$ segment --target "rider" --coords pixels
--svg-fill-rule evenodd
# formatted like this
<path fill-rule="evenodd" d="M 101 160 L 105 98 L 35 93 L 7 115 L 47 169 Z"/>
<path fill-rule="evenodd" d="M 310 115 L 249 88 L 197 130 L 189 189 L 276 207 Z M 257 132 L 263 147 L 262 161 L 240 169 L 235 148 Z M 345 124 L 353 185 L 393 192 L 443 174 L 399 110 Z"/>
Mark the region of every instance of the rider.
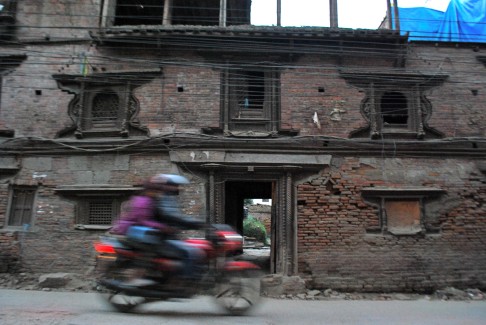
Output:
<path fill-rule="evenodd" d="M 175 234 L 182 229 L 204 229 L 205 223 L 189 217 L 185 216 L 180 210 L 178 199 L 179 190 L 179 186 L 190 182 L 184 177 L 179 175 L 167 174 L 159 174 L 152 177 L 144 183 L 144 188 L 141 194 L 130 198 L 128 212 L 124 213 L 110 232 L 119 235 L 126 235 L 128 239 L 133 240 L 139 239 L 143 242 L 145 238 L 137 238 L 137 232 L 140 228 L 136 226 L 142 226 L 152 228 L 157 230 L 159 234 L 155 249 L 160 253 L 168 257 L 181 259 L 184 263 L 184 268 L 183 277 L 189 280 L 195 280 L 197 276 L 197 272 L 195 272 L 195 265 L 197 261 L 202 255 L 202 251 L 176 238 Z M 154 244 L 153 241 L 148 244 Z"/>

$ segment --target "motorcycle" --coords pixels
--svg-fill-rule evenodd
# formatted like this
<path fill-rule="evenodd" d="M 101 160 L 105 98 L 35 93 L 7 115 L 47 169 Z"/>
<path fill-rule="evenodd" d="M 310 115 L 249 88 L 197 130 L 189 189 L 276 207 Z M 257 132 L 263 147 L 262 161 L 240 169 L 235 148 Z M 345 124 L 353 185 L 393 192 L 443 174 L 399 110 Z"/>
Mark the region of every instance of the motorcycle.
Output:
<path fill-rule="evenodd" d="M 214 224 L 206 230 L 205 238 L 189 238 L 184 240 L 187 244 L 197 248 L 204 253 L 202 260 L 197 263 L 198 276 L 196 282 L 188 283 L 180 277 L 184 265 L 182 261 L 155 253 L 150 253 L 126 239 L 112 236 L 102 236 L 94 244 L 96 255 L 96 269 L 99 276 L 97 282 L 101 295 L 117 310 L 121 312 L 129 312 L 141 304 L 157 301 L 190 298 L 196 295 L 210 295 L 214 297 L 217 303 L 233 315 L 240 315 L 247 312 L 257 305 L 260 299 L 260 279 L 263 274 L 258 266 L 250 262 L 236 259 L 243 251 L 243 238 L 230 225 Z M 144 278 L 149 279 L 149 284 L 141 286 L 130 285 L 130 280 L 142 269 L 145 273 Z M 147 238 L 154 235 L 152 228 L 142 228 L 143 234 Z"/>

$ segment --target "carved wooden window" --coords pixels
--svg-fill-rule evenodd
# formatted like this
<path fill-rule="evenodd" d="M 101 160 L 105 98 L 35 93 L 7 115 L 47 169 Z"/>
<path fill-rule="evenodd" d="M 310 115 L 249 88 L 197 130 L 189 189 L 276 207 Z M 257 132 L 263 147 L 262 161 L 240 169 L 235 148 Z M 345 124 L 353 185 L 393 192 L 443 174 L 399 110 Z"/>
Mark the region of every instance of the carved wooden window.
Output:
<path fill-rule="evenodd" d="M 15 227 L 30 227 L 32 222 L 34 201 L 35 197 L 36 189 L 31 187 L 14 187 L 12 191 L 11 203 L 10 206 L 8 222 L 8 226 Z"/>
<path fill-rule="evenodd" d="M 109 91 L 105 93 L 99 93 L 95 95 L 92 101 L 91 106 L 91 110 L 87 110 L 86 109 L 87 113 L 83 121 L 85 122 L 85 129 L 101 129 L 120 128 L 121 124 L 120 113 L 120 100 L 119 96 L 115 93 L 110 93 Z"/>
<path fill-rule="evenodd" d="M 440 138 L 444 135 L 427 124 L 432 114 L 432 104 L 426 97 L 426 92 L 434 87 L 440 86 L 448 77 L 447 75 L 420 75 L 409 73 L 399 73 L 395 74 L 381 73 L 344 72 L 339 74 L 349 83 L 363 90 L 364 96 L 360 106 L 360 110 L 368 125 L 364 128 L 352 131 L 350 136 L 354 138 L 363 137 L 370 137 L 374 139 L 392 138 L 407 139 Z"/>
<path fill-rule="evenodd" d="M 239 131 L 250 132 L 274 132 L 278 131 L 278 119 L 280 102 L 279 89 L 280 76 L 278 71 L 270 69 L 259 69 L 234 68 L 223 71 L 222 84 L 223 127 L 226 132 Z"/>
<path fill-rule="evenodd" d="M 83 117 L 78 122 L 76 134 L 78 138 L 89 136 L 128 136 L 127 127 L 123 120 L 129 121 L 130 111 L 130 107 L 137 107 L 134 111 L 138 112 L 138 102 L 132 95 L 128 96 L 124 95 L 125 92 L 130 90 L 121 85 L 106 86 L 102 87 L 89 83 L 85 85 L 85 91 L 81 94 L 80 98 L 82 105 L 75 105 L 71 111 L 77 111 L 76 115 Z"/>
<path fill-rule="evenodd" d="M 420 91 L 414 90 L 387 90 L 371 89 L 362 103 L 362 112 L 364 117 L 370 122 L 371 138 L 421 138 L 425 136 L 424 124 L 430 118 L 431 112 L 431 107 L 430 103 Z"/>
<path fill-rule="evenodd" d="M 75 95 L 69 104 L 68 113 L 74 124 L 58 132 L 58 137 L 66 137 L 74 134 L 78 138 L 101 136 L 121 136 L 125 137 L 133 135 L 148 135 L 148 129 L 140 124 L 138 117 L 140 105 L 133 93 L 134 89 L 160 75 L 160 72 L 125 73 L 122 75 L 114 73 L 83 75 L 57 75 L 53 76 L 62 90 Z"/>
<path fill-rule="evenodd" d="M 251 1 L 249 0 L 180 0 L 105 0 L 103 7 L 103 26 L 149 25 L 193 25 L 220 26 L 250 24 L 250 13 Z"/>

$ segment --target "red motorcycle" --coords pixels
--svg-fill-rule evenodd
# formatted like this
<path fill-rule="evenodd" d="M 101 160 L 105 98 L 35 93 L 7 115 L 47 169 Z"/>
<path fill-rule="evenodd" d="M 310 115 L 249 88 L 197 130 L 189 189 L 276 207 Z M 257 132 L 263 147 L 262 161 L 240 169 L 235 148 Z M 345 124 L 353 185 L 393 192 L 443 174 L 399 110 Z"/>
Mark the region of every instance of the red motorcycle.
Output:
<path fill-rule="evenodd" d="M 96 254 L 98 281 L 99 288 L 103 297 L 117 310 L 123 312 L 129 312 L 139 305 L 146 303 L 173 299 L 190 298 L 195 295 L 212 295 L 219 304 L 232 314 L 238 315 L 247 312 L 260 301 L 260 280 L 262 273 L 258 266 L 250 262 L 236 259 L 243 250 L 243 237 L 236 232 L 230 225 L 212 225 L 206 232 L 205 238 L 185 239 L 186 243 L 203 251 L 204 258 L 198 264 L 199 275 L 196 283 L 188 283 L 181 279 L 180 275 L 184 266 L 181 260 L 165 257 L 159 254 L 151 254 L 123 238 L 104 236 L 94 243 Z M 141 286 L 130 286 L 130 281 L 139 270 L 144 270 L 144 279 L 150 279 L 149 284 Z M 147 236 L 150 236 L 150 228 L 147 228 Z"/>

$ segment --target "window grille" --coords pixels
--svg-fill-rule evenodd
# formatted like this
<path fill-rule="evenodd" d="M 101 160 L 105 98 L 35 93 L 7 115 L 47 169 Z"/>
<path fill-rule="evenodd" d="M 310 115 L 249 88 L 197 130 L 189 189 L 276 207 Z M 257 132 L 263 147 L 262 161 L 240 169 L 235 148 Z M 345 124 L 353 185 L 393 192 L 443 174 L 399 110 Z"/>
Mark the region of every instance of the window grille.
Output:
<path fill-rule="evenodd" d="M 93 225 L 111 225 L 114 214 L 113 204 L 113 200 L 98 200 L 89 202 L 88 224 Z"/>
<path fill-rule="evenodd" d="M 117 127 L 118 116 L 119 112 L 119 97 L 115 94 L 110 94 L 102 93 L 96 95 L 93 100 L 91 116 L 91 121 L 93 128 L 112 128 Z"/>
<path fill-rule="evenodd" d="M 76 224 L 85 226 L 100 226 L 107 227 L 112 225 L 114 220 L 119 216 L 121 202 L 126 198 L 117 196 L 115 197 L 110 196 L 94 198 L 95 197 L 86 196 L 79 202 L 77 215 Z"/>

